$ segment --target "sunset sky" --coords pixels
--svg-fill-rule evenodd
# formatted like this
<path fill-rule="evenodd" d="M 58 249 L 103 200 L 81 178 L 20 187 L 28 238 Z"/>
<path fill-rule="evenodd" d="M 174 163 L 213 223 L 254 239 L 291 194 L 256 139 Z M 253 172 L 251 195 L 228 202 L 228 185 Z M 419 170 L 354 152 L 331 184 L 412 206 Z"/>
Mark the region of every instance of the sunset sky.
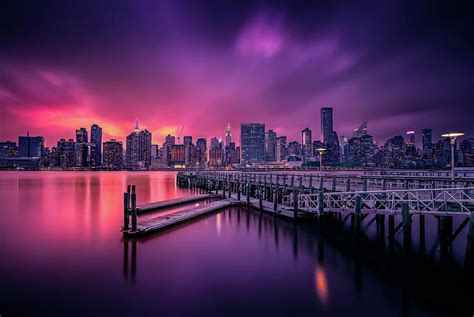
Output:
<path fill-rule="evenodd" d="M 434 1 L 314 1 L 93 1 L 2 1 L 0 14 L 0 141 L 17 139 L 18 134 L 44 135 L 48 146 L 54 145 L 59 138 L 72 138 L 76 128 L 85 127 L 89 130 L 92 123 L 97 123 L 104 128 L 104 141 L 112 137 L 122 139 L 133 130 L 137 117 L 141 127 L 153 131 L 153 143 L 162 143 L 164 135 L 184 126 L 183 134 L 198 137 L 223 136 L 228 121 L 238 137 L 240 122 L 263 122 L 280 135 L 299 140 L 302 128 L 312 128 L 314 140 L 320 137 L 320 107 L 334 107 L 335 128 L 339 135 L 349 135 L 354 127 L 362 121 L 369 121 L 369 133 L 381 142 L 394 135 L 413 129 L 420 135 L 422 128 L 433 128 L 435 137 L 449 130 L 460 130 L 474 138 L 474 25 L 472 14 L 474 8 Z"/>

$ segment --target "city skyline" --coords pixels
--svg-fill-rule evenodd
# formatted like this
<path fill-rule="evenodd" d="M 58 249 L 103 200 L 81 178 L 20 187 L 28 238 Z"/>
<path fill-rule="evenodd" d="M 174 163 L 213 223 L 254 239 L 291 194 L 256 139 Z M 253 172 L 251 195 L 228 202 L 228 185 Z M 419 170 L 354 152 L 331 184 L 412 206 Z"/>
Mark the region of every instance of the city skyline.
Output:
<path fill-rule="evenodd" d="M 1 14 L 0 25 L 4 30 L 0 55 L 0 140 L 11 140 L 28 130 L 33 135 L 43 135 L 47 141 L 75 137 L 69 127 L 85 127 L 97 121 L 103 128 L 105 141 L 113 138 L 124 142 L 137 116 L 159 141 L 184 126 L 186 134 L 205 137 L 224 136 L 222 125 L 239 126 L 241 122 L 265 122 L 268 128 L 293 140 L 300 140 L 300 130 L 308 126 L 313 132 L 313 139 L 320 139 L 318 114 L 321 107 L 334 107 L 334 129 L 340 135 L 350 136 L 354 128 L 362 122 L 368 121 L 372 133 L 381 144 L 391 137 L 412 129 L 433 128 L 433 137 L 452 130 L 460 130 L 472 136 L 472 43 L 472 22 L 467 14 L 470 10 L 461 6 L 451 7 L 442 2 L 430 1 L 428 7 L 415 3 L 403 4 L 397 3 L 357 4 L 290 2 L 253 4 L 248 2 L 230 4 L 216 1 L 161 3 L 125 2 L 115 3 L 112 12 L 107 4 L 76 2 L 66 7 L 55 1 L 24 4 L 9 1 Z M 26 21 L 23 28 L 16 21 Z"/>

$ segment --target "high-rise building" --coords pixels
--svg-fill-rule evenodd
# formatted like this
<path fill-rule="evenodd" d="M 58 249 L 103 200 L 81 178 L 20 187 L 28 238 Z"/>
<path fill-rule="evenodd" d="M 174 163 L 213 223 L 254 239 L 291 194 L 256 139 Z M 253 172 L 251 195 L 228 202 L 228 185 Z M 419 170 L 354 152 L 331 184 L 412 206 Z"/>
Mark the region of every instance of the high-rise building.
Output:
<path fill-rule="evenodd" d="M 141 168 L 146 168 L 150 167 L 151 163 L 151 156 L 152 134 L 147 129 L 143 130 L 140 130 L 137 123 L 135 130 L 126 138 L 126 163 L 127 167 L 134 169 Z"/>
<path fill-rule="evenodd" d="M 367 122 L 364 121 L 353 130 L 352 137 L 356 137 L 359 138 L 363 136 L 368 134 L 368 131 Z"/>
<path fill-rule="evenodd" d="M 107 168 L 114 169 L 118 169 L 122 168 L 123 164 L 123 149 L 122 142 L 112 139 L 103 143 L 103 165 Z"/>
<path fill-rule="evenodd" d="M 192 140 L 192 136 L 184 136 L 183 139 L 183 144 L 186 145 L 191 145 L 193 143 Z"/>
<path fill-rule="evenodd" d="M 75 143 L 73 139 L 70 139 L 66 141 L 65 139 L 60 139 L 57 144 L 57 151 L 59 162 L 59 166 L 64 169 L 67 169 L 72 168 L 76 166 L 76 150 Z"/>
<path fill-rule="evenodd" d="M 186 146 L 187 145 L 181 144 L 172 144 L 174 145 L 169 145 L 169 156 L 170 156 L 168 164 L 170 166 L 184 166 L 185 164 L 185 160 L 186 152 L 185 154 Z"/>
<path fill-rule="evenodd" d="M 310 129 L 306 128 L 301 132 L 302 146 L 303 162 L 306 162 L 311 160 L 313 156 L 312 149 L 312 133 Z"/>
<path fill-rule="evenodd" d="M 152 144 L 151 149 L 151 158 L 153 159 L 157 159 L 158 157 L 159 146 L 156 144 Z"/>
<path fill-rule="evenodd" d="M 196 142 L 196 159 L 198 164 L 200 168 L 205 168 L 207 164 L 207 147 L 206 143 L 207 143 L 205 138 L 198 138 Z"/>
<path fill-rule="evenodd" d="M 84 167 L 88 165 L 89 157 L 88 148 L 89 150 L 88 143 L 88 136 L 86 128 L 81 128 L 77 130 L 76 131 L 76 162 L 77 166 Z"/>
<path fill-rule="evenodd" d="M 232 142 L 231 137 L 231 129 L 230 124 L 229 122 L 226 129 L 225 138 L 225 145 L 227 149 L 229 147 L 231 142 Z"/>
<path fill-rule="evenodd" d="M 91 151 L 90 156 L 91 166 L 93 167 L 97 167 L 101 166 L 102 160 L 102 128 L 96 124 L 91 125 L 91 139 L 90 137 L 91 145 Z"/>
<path fill-rule="evenodd" d="M 432 141 L 432 129 L 426 128 L 424 129 L 422 129 L 422 148 L 424 152 L 431 151 L 433 146 Z"/>
<path fill-rule="evenodd" d="M 333 129 L 333 109 L 330 107 L 324 107 L 322 108 L 321 109 L 321 139 L 323 143 L 327 143 L 331 138 Z"/>
<path fill-rule="evenodd" d="M 276 145 L 277 139 L 276 134 L 277 133 L 272 130 L 268 130 L 266 133 L 265 138 L 265 155 L 266 161 L 272 162 L 276 161 Z"/>
<path fill-rule="evenodd" d="M 244 164 L 259 162 L 265 162 L 265 124 L 261 123 L 241 123 L 241 162 Z"/>
<path fill-rule="evenodd" d="M 410 130 L 406 132 L 408 140 L 407 141 L 408 145 L 409 144 L 415 145 L 415 132 L 414 130 Z"/>
<path fill-rule="evenodd" d="M 17 157 L 18 153 L 18 148 L 15 142 L 9 141 L 5 141 L 7 142 L 0 142 L 0 158 L 12 158 Z"/>
<path fill-rule="evenodd" d="M 217 138 L 212 138 L 211 141 L 211 146 L 209 150 L 209 165 L 212 166 L 219 167 L 224 166 L 225 160 L 225 154 L 223 141 Z"/>
<path fill-rule="evenodd" d="M 44 138 L 40 136 L 32 137 L 27 132 L 27 136 L 19 136 L 18 149 L 18 157 L 26 158 L 29 157 L 36 157 L 41 158 L 41 155 L 44 149 Z"/>

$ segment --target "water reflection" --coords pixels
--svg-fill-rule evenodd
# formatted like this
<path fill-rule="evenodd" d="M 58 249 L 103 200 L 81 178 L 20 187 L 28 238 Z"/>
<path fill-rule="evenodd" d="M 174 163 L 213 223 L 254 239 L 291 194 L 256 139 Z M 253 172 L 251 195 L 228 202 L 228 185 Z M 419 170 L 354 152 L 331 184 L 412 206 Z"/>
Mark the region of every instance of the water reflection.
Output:
<path fill-rule="evenodd" d="M 318 265 L 316 268 L 315 273 L 315 280 L 316 292 L 318 299 L 322 306 L 327 306 L 329 302 L 329 290 L 327 277 L 325 271 L 323 267 Z"/>

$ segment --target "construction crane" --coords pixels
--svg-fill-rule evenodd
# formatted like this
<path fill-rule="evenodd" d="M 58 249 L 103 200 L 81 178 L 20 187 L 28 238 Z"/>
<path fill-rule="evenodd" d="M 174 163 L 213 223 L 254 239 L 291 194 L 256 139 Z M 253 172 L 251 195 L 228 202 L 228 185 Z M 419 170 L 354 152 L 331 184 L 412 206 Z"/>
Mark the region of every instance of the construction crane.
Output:
<path fill-rule="evenodd" d="M 182 133 L 184 129 L 184 126 L 183 126 L 180 131 L 181 132 L 177 133 L 177 138 L 178 144 L 180 144 L 180 140 Z"/>

